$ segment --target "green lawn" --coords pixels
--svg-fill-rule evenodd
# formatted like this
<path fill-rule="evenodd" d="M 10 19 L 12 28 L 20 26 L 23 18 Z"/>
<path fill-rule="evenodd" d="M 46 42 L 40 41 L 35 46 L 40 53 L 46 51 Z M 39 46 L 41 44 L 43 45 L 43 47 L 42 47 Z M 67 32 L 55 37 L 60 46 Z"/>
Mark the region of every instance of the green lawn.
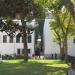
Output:
<path fill-rule="evenodd" d="M 6 60 L 8 61 L 4 61 L 4 63 L 0 64 L 0 75 L 66 75 L 66 70 L 68 67 L 68 65 L 64 64 L 65 63 L 59 60 L 29 60 L 28 63 L 22 63 L 22 60 Z"/>

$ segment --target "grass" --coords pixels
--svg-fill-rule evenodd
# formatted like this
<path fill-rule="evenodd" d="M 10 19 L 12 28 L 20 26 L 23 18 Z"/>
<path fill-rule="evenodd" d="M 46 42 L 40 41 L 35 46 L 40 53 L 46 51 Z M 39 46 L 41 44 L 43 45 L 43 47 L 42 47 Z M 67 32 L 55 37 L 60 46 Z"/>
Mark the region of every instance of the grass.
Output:
<path fill-rule="evenodd" d="M 63 62 L 59 60 L 29 60 L 28 63 L 22 63 L 22 60 L 6 60 L 8 61 L 4 61 L 4 63 L 0 64 L 0 75 L 66 75 L 66 71 L 68 67 L 68 65 Z"/>

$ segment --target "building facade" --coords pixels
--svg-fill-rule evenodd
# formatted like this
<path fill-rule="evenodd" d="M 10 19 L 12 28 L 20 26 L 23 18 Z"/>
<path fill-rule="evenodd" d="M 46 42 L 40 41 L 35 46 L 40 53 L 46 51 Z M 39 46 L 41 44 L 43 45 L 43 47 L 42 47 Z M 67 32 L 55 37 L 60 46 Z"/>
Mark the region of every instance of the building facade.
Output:
<path fill-rule="evenodd" d="M 32 55 L 38 53 L 36 52 L 40 52 L 40 55 L 44 55 L 45 57 L 46 58 L 51 57 L 56 54 L 58 55 L 58 58 L 60 54 L 59 45 L 54 42 L 53 41 L 53 30 L 51 30 L 50 25 L 50 24 L 53 19 L 54 18 L 50 12 L 47 12 L 46 14 L 46 18 L 42 20 L 39 21 L 39 27 L 33 31 L 34 32 L 27 37 L 28 52 L 29 56 L 32 57 Z M 16 54 L 23 54 L 23 50 L 25 50 L 23 48 L 22 37 L 19 37 L 17 36 L 18 32 L 16 32 L 16 36 L 12 37 L 8 36 L 7 33 L 3 32 L 0 32 L 0 54 L 3 55 L 8 54 L 9 55 L 14 54 L 18 55 Z M 75 39 L 72 38 L 68 40 L 68 55 L 73 56 L 75 56 Z M 34 24 L 36 23 L 32 22 L 33 25 L 36 25 Z"/>
<path fill-rule="evenodd" d="M 22 36 L 19 36 L 19 33 L 21 32 L 17 31 L 14 36 L 8 36 L 6 32 L 2 31 L 4 32 L 0 32 L 0 54 L 3 55 L 11 55 L 16 54 L 16 55 L 20 54 L 18 55 L 24 54 L 24 47 L 22 39 Z M 34 33 L 35 35 L 34 31 L 33 33 L 28 35 L 27 38 L 28 52 L 29 55 L 32 56 L 30 55 L 34 54 Z M 15 21 L 21 25 L 20 21 L 16 20 Z M 32 24 L 34 25 L 33 21 Z M 30 22 L 30 24 L 31 24 L 31 23 Z"/>

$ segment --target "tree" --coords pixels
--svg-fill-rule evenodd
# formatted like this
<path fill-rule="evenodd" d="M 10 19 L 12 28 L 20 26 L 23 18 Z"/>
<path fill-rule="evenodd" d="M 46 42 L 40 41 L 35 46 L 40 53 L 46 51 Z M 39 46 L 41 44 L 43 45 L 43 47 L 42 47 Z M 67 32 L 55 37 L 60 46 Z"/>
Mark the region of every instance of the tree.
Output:
<path fill-rule="evenodd" d="M 54 33 L 55 33 L 55 42 L 57 42 L 59 44 L 60 47 L 60 55 L 62 57 L 64 56 L 65 57 L 65 61 L 67 61 L 67 51 L 68 51 L 68 44 L 67 42 L 70 35 L 70 34 L 72 34 L 73 32 L 75 32 L 75 30 L 74 30 L 75 29 L 74 23 L 72 18 L 70 12 L 69 13 L 67 9 L 65 9 L 65 11 L 62 12 L 57 12 L 54 15 L 55 16 L 55 20 L 52 22 L 51 27 L 52 27 L 52 29 L 54 30 Z M 73 28 L 74 28 L 74 29 Z"/>
<path fill-rule="evenodd" d="M 4 20 L 7 20 L 7 24 L 11 24 L 12 25 L 11 22 L 12 24 L 11 20 L 16 19 L 16 18 L 21 20 L 22 25 L 21 29 L 19 26 L 20 30 L 19 28 L 20 32 L 22 32 L 23 41 L 24 45 L 24 57 L 25 55 L 24 60 L 27 61 L 28 59 L 28 55 L 27 46 L 27 42 L 26 38 L 27 40 L 27 35 L 26 31 L 28 30 L 26 26 L 26 23 L 30 21 L 34 18 L 41 16 L 41 12 L 42 8 L 39 6 L 37 5 L 39 4 L 35 4 L 34 1 L 35 0 L 0 0 L 0 17 L 3 17 Z M 11 27 L 10 25 L 10 29 L 12 29 L 13 26 L 13 29 L 15 24 Z M 8 25 L 6 31 L 8 29 L 9 31 L 9 27 Z M 17 28 L 15 27 L 14 31 L 16 29 L 19 27 L 17 25 Z"/>

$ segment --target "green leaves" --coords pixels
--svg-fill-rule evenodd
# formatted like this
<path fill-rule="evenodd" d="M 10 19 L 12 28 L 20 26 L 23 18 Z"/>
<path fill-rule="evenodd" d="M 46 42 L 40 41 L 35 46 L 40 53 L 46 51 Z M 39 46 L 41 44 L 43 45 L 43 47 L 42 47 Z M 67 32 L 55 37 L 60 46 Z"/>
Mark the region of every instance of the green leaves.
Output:
<path fill-rule="evenodd" d="M 39 13 L 39 8 L 41 12 L 41 10 L 39 6 L 35 4 L 33 0 L 1 0 L 0 3 L 0 17 L 4 17 L 5 18 L 6 17 L 17 18 L 18 15 L 18 19 L 24 18 L 25 19 L 31 18 L 29 19 L 35 18 L 33 17 L 41 13 Z"/>
<path fill-rule="evenodd" d="M 43 17 L 44 19 L 44 12 L 41 10 L 43 10 L 41 6 L 38 4 L 34 3 L 34 0 L 0 0 L 0 17 L 3 17 L 4 20 L 6 20 L 6 26 L 5 24 L 4 30 L 8 31 L 6 30 L 10 31 L 8 30 L 16 32 L 14 31 L 18 30 L 22 30 L 22 27 L 21 27 L 17 24 L 13 22 L 13 19 L 17 18 L 18 19 L 23 20 L 21 19 L 28 21 L 28 22 L 35 18 L 41 18 Z M 42 17 L 41 16 L 42 14 Z"/>
<path fill-rule="evenodd" d="M 52 29 L 53 31 L 54 29 L 54 36 L 53 41 L 54 39 L 56 43 L 57 42 L 63 41 L 66 36 L 68 37 L 72 37 L 75 33 L 75 25 L 73 21 L 73 19 L 69 11 L 64 7 L 62 12 L 60 9 L 60 11 L 56 10 L 57 11 L 54 11 L 53 15 L 55 16 L 54 20 L 51 22 L 50 26 Z"/>

